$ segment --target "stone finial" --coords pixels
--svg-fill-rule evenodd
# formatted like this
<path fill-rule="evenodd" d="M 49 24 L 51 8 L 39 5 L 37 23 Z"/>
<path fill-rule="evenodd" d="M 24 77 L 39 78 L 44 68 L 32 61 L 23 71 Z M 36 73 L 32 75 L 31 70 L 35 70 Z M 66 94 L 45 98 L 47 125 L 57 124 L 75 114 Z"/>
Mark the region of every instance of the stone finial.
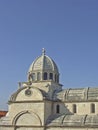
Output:
<path fill-rule="evenodd" d="M 22 84 L 21 82 L 18 82 L 18 88 L 21 88 Z"/>

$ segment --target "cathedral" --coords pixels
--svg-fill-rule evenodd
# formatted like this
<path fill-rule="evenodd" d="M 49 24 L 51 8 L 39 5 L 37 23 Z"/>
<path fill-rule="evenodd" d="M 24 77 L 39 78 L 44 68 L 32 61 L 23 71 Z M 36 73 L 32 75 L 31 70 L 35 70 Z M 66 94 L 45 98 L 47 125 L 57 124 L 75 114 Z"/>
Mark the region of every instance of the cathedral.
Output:
<path fill-rule="evenodd" d="M 67 89 L 63 88 L 62 84 L 59 83 L 59 77 L 60 75 L 59 70 L 56 64 L 53 60 L 53 59 L 46 55 L 46 53 L 44 49 L 43 48 L 41 56 L 37 57 L 32 63 L 28 69 L 27 80 L 26 82 L 21 82 L 20 81 L 18 90 L 10 96 L 10 98 L 8 102 L 8 110 L 7 114 L 3 117 L 0 118 L 0 130 L 98 130 L 98 87 L 94 88 L 89 87 L 83 88 L 71 88 Z"/>

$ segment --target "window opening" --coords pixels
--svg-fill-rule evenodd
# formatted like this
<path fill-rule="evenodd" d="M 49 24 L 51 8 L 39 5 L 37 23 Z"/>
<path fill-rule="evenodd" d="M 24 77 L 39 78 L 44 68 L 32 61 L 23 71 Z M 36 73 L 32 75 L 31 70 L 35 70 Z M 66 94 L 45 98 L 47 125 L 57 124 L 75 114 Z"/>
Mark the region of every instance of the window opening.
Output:
<path fill-rule="evenodd" d="M 91 113 L 95 113 L 95 104 L 91 104 Z"/>
<path fill-rule="evenodd" d="M 53 73 L 50 73 L 49 75 L 49 79 L 52 79 L 53 81 Z"/>
<path fill-rule="evenodd" d="M 76 104 L 73 104 L 73 113 L 76 113 L 77 111 L 77 109 Z"/>
<path fill-rule="evenodd" d="M 56 107 L 56 113 L 60 113 L 60 106 L 58 104 Z"/>
<path fill-rule="evenodd" d="M 57 83 L 59 83 L 59 75 L 57 75 Z"/>
<path fill-rule="evenodd" d="M 47 72 L 45 72 L 44 75 L 44 80 L 47 80 Z"/>
<path fill-rule="evenodd" d="M 57 80 L 56 74 L 55 73 L 55 83 Z"/>

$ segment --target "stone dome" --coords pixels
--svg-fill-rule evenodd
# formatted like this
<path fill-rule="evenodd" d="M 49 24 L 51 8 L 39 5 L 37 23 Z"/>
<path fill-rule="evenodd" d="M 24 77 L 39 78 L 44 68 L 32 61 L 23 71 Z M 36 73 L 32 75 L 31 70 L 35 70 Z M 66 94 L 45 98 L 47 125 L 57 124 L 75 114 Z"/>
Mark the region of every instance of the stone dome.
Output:
<path fill-rule="evenodd" d="M 59 73 L 58 68 L 54 61 L 48 56 L 45 54 L 45 50 L 43 49 L 42 51 L 42 55 L 35 59 L 33 63 L 31 64 L 29 69 L 28 72 L 28 80 L 33 81 L 48 80 L 52 80 L 56 82 L 60 81 L 59 80 Z"/>

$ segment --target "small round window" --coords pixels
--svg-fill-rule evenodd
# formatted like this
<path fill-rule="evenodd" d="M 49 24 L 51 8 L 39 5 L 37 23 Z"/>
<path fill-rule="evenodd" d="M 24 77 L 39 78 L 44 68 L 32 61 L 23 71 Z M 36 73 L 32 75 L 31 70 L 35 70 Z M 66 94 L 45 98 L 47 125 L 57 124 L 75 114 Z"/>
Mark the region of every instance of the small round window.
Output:
<path fill-rule="evenodd" d="M 30 89 L 28 89 L 25 91 L 25 95 L 30 96 L 31 96 L 32 92 Z"/>

